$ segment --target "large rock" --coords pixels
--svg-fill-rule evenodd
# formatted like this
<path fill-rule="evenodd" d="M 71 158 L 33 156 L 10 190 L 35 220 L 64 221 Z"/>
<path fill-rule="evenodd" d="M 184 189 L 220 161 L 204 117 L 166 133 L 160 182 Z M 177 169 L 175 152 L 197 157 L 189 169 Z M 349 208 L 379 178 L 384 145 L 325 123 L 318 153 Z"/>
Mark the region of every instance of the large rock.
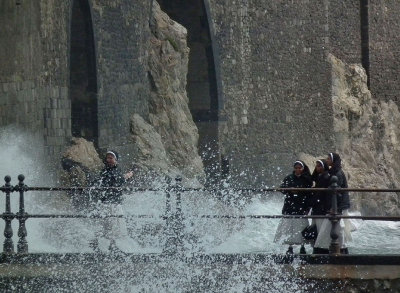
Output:
<path fill-rule="evenodd" d="M 61 181 L 64 186 L 88 186 L 92 178 L 98 174 L 103 166 L 103 163 L 92 142 L 90 142 L 82 138 L 77 138 L 73 137 L 71 141 L 71 146 L 62 154 L 62 166 L 63 168 L 61 176 Z"/>
<path fill-rule="evenodd" d="M 349 187 L 359 188 L 363 187 L 380 188 L 390 188 L 399 187 L 400 177 L 400 141 L 400 113 L 396 104 L 391 101 L 387 102 L 379 101 L 373 98 L 367 86 L 367 77 L 363 68 L 356 64 L 347 64 L 329 54 L 328 59 L 332 66 L 332 75 L 333 79 L 332 90 L 332 96 L 334 115 L 334 125 L 335 145 L 333 150 L 339 153 L 343 160 L 343 167 L 348 179 Z M 400 206 L 399 197 L 393 193 L 351 193 L 353 208 L 360 211 L 366 215 L 400 215 Z M 326 153 L 316 157 L 301 153 L 301 158 L 314 167 L 315 159 L 328 157 Z"/>
<path fill-rule="evenodd" d="M 151 172 L 153 171 L 158 174 L 178 174 L 180 171 L 173 167 L 164 147 L 160 134 L 155 130 L 153 126 L 148 123 L 138 114 L 134 114 L 131 118 L 130 129 L 132 135 L 131 139 L 136 147 L 135 154 L 135 159 L 141 170 L 147 172 Z"/>
<path fill-rule="evenodd" d="M 336 146 L 337 151 L 342 155 L 346 163 L 345 167 L 350 187 L 394 188 L 399 186 L 400 178 L 400 148 L 399 144 L 400 134 L 400 115 L 398 107 L 393 101 L 386 102 L 374 100 L 367 86 L 367 76 L 363 68 L 356 64 L 349 65 L 330 55 L 329 60 L 332 65 L 333 84 L 332 89 L 332 96 L 334 111 L 334 127 Z M 392 193 L 363 193 L 355 196 L 354 205 L 365 214 L 400 215 L 399 197 Z"/>
<path fill-rule="evenodd" d="M 186 78 L 188 67 L 188 59 L 189 49 L 186 42 L 187 32 L 185 28 L 172 20 L 161 10 L 159 4 L 154 0 L 151 24 L 152 37 L 150 38 L 149 59 L 149 76 L 152 87 L 149 104 L 149 117 L 147 122 L 138 115 L 133 115 L 131 122 L 132 139 L 137 150 L 137 164 L 167 173 L 179 171 L 184 178 L 202 181 L 205 177 L 202 160 L 198 154 L 197 144 L 198 140 L 198 131 L 190 113 L 186 88 Z"/>

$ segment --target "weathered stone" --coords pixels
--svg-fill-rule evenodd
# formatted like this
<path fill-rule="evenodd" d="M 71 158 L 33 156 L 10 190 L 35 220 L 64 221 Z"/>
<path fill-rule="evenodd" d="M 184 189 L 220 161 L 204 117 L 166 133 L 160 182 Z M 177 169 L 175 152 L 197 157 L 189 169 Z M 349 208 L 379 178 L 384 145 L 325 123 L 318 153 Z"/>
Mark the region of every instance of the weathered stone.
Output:
<path fill-rule="evenodd" d="M 400 133 L 400 113 L 397 105 L 392 101 L 378 101 L 372 97 L 367 85 L 367 77 L 364 69 L 356 64 L 347 64 L 329 54 L 328 59 L 332 66 L 332 97 L 334 112 L 334 129 L 335 141 L 331 151 L 339 152 L 343 160 L 343 168 L 347 176 L 349 187 L 356 188 L 395 188 L 400 180 L 400 168 L 397 163 L 400 158 L 400 149 L 399 145 Z M 353 208 L 360 211 L 366 215 L 400 215 L 400 203 L 397 195 L 393 193 L 352 193 Z M 326 153 L 316 157 L 303 153 L 299 156 L 314 168 L 316 159 L 328 157 Z"/>
<path fill-rule="evenodd" d="M 72 138 L 71 142 L 72 144 L 64 153 L 62 157 L 62 162 L 63 170 L 61 176 L 61 182 L 66 186 L 88 186 L 92 177 L 98 174 L 103 165 L 103 163 L 94 147 L 93 143 L 86 140 L 82 138 Z"/>
<path fill-rule="evenodd" d="M 138 114 L 134 114 L 131 119 L 131 126 L 132 140 L 136 148 L 134 156 L 134 160 L 135 164 L 139 165 L 142 169 L 155 171 L 161 174 L 170 172 L 172 167 L 169 159 L 164 147 L 160 134 L 156 132 L 153 126 L 148 123 Z"/>
<path fill-rule="evenodd" d="M 185 28 L 172 20 L 161 10 L 157 2 L 154 2 L 151 24 L 152 35 L 150 39 L 149 60 L 149 74 L 152 86 L 149 103 L 149 119 L 148 123 L 135 114 L 131 120 L 131 127 L 132 137 L 138 149 L 138 158 L 144 165 L 166 171 L 179 170 L 182 175 L 190 180 L 196 178 L 202 180 L 204 176 L 203 165 L 197 150 L 198 132 L 190 113 L 186 91 L 186 80 L 189 49 L 186 44 L 187 33 Z"/>
<path fill-rule="evenodd" d="M 94 147 L 93 143 L 88 141 L 83 138 L 74 138 L 70 139 L 72 144 L 64 153 L 62 158 L 67 158 L 72 160 L 81 164 L 85 167 L 91 170 L 100 170 L 103 165 L 103 163 L 99 156 L 99 155 Z"/>

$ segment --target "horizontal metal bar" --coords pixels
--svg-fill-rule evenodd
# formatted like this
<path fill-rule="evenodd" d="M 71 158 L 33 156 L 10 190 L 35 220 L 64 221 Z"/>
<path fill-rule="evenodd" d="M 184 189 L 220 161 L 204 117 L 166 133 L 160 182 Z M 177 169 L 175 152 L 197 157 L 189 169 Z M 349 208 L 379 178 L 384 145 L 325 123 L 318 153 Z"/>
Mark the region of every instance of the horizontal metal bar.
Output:
<path fill-rule="evenodd" d="M 265 219 L 294 218 L 302 218 L 319 219 L 323 218 L 358 219 L 364 220 L 387 221 L 400 221 L 400 217 L 392 216 L 345 216 L 339 215 L 335 216 L 331 215 L 190 215 L 188 216 L 183 216 L 182 219 L 199 218 L 214 218 L 237 219 Z M 29 214 L 22 216 L 17 214 L 12 217 L 17 219 L 22 218 L 85 218 L 90 219 L 113 218 L 144 218 L 153 219 L 160 218 L 165 219 L 169 217 L 162 215 L 157 216 L 155 215 L 105 215 L 107 216 L 99 215 L 90 215 L 68 214 Z M 0 214 L 0 218 L 11 217 L 8 215 Z"/>
<path fill-rule="evenodd" d="M 178 191 L 184 192 L 199 191 L 218 193 L 235 192 L 258 192 L 262 193 L 269 192 L 285 192 L 290 191 L 294 192 L 305 191 L 331 191 L 331 188 L 266 188 L 254 189 L 250 188 L 232 189 L 225 189 L 191 188 L 183 188 Z M 166 191 L 165 189 L 153 188 L 144 188 L 116 187 L 26 187 L 24 191 L 73 191 L 96 190 L 117 190 L 134 192 L 157 191 Z M 367 188 L 336 188 L 335 190 L 339 191 L 362 192 L 391 192 L 400 193 L 400 189 Z M 7 191 L 16 192 L 20 190 L 12 190 L 8 189 L 4 187 L 0 187 L 0 191 L 5 192 Z"/>
<path fill-rule="evenodd" d="M 11 216 L 16 219 L 25 218 L 23 219 L 34 218 L 77 218 L 92 219 L 113 218 L 162 218 L 166 218 L 166 216 L 143 215 L 90 215 L 68 214 L 27 214 L 23 216 L 17 215 L 19 214 L 15 214 Z M 0 214 L 0 218 L 3 218 L 10 217 L 9 215 Z"/>
<path fill-rule="evenodd" d="M 340 216 L 342 215 L 334 216 L 312 215 L 236 215 L 238 216 L 232 215 L 190 215 L 183 218 L 217 218 L 244 219 L 248 218 L 253 219 L 266 219 L 291 218 L 295 219 L 296 218 L 318 219 L 325 218 L 353 219 L 369 220 L 384 221 L 400 221 L 400 217 L 382 216 Z"/>

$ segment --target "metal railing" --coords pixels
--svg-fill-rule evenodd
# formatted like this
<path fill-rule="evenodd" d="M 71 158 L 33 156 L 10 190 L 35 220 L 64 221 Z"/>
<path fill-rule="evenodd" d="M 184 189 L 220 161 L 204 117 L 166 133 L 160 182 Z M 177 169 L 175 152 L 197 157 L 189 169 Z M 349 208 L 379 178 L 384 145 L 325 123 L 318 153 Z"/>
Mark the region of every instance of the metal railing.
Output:
<path fill-rule="evenodd" d="M 229 189 L 225 191 L 234 191 L 264 193 L 269 192 L 306 191 L 310 192 L 319 191 L 323 191 L 329 193 L 332 197 L 332 209 L 329 215 L 204 215 L 194 215 L 184 216 L 182 209 L 182 194 L 186 192 L 200 191 L 215 192 L 221 192 L 221 189 L 196 188 L 183 188 L 181 184 L 181 180 L 177 177 L 174 184 L 169 184 L 167 189 L 107 187 L 29 187 L 23 183 L 25 178 L 22 174 L 17 177 L 19 182 L 16 186 L 11 185 L 11 176 L 4 176 L 5 183 L 0 189 L 5 195 L 5 212 L 0 215 L 5 220 L 3 253 L 7 254 L 11 254 L 15 253 L 13 240 L 13 231 L 11 223 L 15 219 L 19 220 L 17 254 L 28 254 L 27 230 L 25 223 L 28 218 L 88 218 L 92 219 L 97 218 L 122 217 L 127 218 L 160 218 L 165 220 L 167 241 L 164 246 L 163 253 L 168 254 L 177 254 L 183 251 L 184 247 L 183 241 L 184 235 L 184 218 L 226 219 L 262 219 L 285 218 L 305 218 L 316 219 L 327 218 L 332 222 L 331 239 L 331 243 L 329 249 L 330 254 L 336 255 L 340 255 L 339 232 L 339 223 L 341 219 L 355 219 L 389 221 L 400 221 L 400 217 L 392 216 L 346 216 L 342 215 L 338 212 L 337 201 L 337 194 L 342 191 L 369 192 L 400 192 L 400 189 L 347 188 L 338 188 L 336 175 L 332 177 L 330 188 L 272 188 L 250 189 Z M 161 191 L 165 192 L 166 200 L 165 211 L 164 215 L 159 216 L 147 215 L 132 215 L 128 216 L 118 215 L 78 214 L 28 214 L 25 209 L 24 193 L 30 191 L 64 191 L 73 192 L 82 191 L 97 190 L 105 191 L 118 190 L 135 192 L 154 191 Z M 11 195 L 14 191 L 19 193 L 19 210 L 16 214 L 11 211 Z M 173 211 L 171 202 L 174 197 L 175 203 L 175 208 Z"/>

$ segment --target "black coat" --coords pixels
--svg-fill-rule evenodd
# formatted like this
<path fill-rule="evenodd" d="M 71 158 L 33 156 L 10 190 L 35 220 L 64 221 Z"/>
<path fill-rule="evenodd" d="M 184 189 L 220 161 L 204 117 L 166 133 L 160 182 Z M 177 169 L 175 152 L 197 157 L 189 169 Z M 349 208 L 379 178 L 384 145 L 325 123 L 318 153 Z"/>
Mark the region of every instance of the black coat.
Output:
<path fill-rule="evenodd" d="M 308 211 L 309 203 L 311 194 L 308 192 L 296 192 L 286 191 L 282 193 L 286 194 L 285 195 L 284 206 L 283 204 L 282 214 L 289 215 L 305 215 Z M 310 188 L 312 185 L 312 181 L 310 176 L 303 174 L 299 177 L 293 174 L 291 174 L 284 178 L 282 185 L 281 183 L 281 188 Z"/>
<path fill-rule="evenodd" d="M 326 215 L 331 208 L 332 198 L 330 192 L 318 191 L 314 191 L 311 202 L 312 212 L 313 215 Z M 330 185 L 330 181 L 331 177 L 328 171 L 326 171 L 320 174 L 313 174 L 313 179 L 315 182 L 315 188 L 328 188 Z"/>
<path fill-rule="evenodd" d="M 338 211 L 340 214 L 343 210 L 351 208 L 350 207 L 350 201 L 349 194 L 346 190 L 337 194 L 338 195 L 337 200 L 338 207 Z M 347 180 L 345 175 L 343 171 L 340 167 L 335 167 L 337 168 L 331 168 L 329 172 L 330 172 L 331 176 L 335 176 L 339 179 L 338 180 L 337 184 L 339 188 L 348 188 Z"/>
<path fill-rule="evenodd" d="M 110 167 L 107 166 L 101 171 L 97 186 L 100 187 L 121 187 L 126 181 L 118 166 Z M 101 201 L 105 203 L 111 203 L 118 204 L 122 203 L 122 190 L 117 189 L 110 190 L 100 191 L 97 197 Z"/>

